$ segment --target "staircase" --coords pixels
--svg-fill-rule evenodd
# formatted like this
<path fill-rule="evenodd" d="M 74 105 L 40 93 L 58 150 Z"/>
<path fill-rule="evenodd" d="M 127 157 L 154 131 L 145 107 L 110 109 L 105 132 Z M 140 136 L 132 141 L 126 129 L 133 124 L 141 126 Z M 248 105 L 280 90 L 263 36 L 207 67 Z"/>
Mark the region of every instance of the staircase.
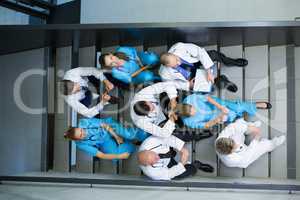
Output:
<path fill-rule="evenodd" d="M 300 155 L 300 147 L 293 145 L 289 145 L 294 138 L 299 142 L 300 136 L 295 133 L 300 130 L 300 114 L 299 106 L 296 102 L 296 111 L 297 115 L 295 120 L 296 126 L 287 120 L 290 112 L 295 112 L 295 110 L 288 110 L 291 108 L 290 103 L 295 102 L 300 99 L 299 85 L 300 63 L 300 48 L 289 45 L 272 46 L 267 44 L 254 45 L 246 46 L 242 44 L 229 46 L 217 44 L 213 44 L 208 46 L 203 46 L 208 50 L 219 50 L 226 55 L 233 58 L 242 57 L 248 59 L 249 63 L 246 68 L 232 67 L 222 66 L 220 72 L 228 77 L 230 80 L 238 85 L 239 89 L 237 93 L 233 93 L 223 90 L 214 94 L 226 99 L 242 99 L 248 101 L 270 101 L 273 106 L 272 111 L 262 110 L 258 111 L 257 116 L 249 120 L 259 120 L 263 121 L 262 130 L 263 137 L 270 138 L 280 135 L 287 135 L 287 143 L 281 146 L 271 153 L 264 155 L 246 169 L 229 168 L 223 165 L 218 159 L 215 153 L 214 146 L 215 137 L 203 140 L 193 144 L 188 144 L 191 153 L 191 157 L 212 165 L 216 168 L 215 173 L 207 173 L 199 171 L 196 178 L 206 177 L 255 178 L 279 179 L 296 178 L 296 164 L 300 164 L 299 155 L 296 161 L 293 157 L 295 154 L 288 154 L 290 151 Z M 127 160 L 120 161 L 118 165 L 114 165 L 109 161 L 94 159 L 74 148 L 74 143 L 72 148 L 69 147 L 69 143 L 63 139 L 63 133 L 70 121 L 69 110 L 66 105 L 62 105 L 62 101 L 58 95 L 56 105 L 61 107 L 62 113 L 56 114 L 55 121 L 54 171 L 63 171 L 67 172 L 70 168 L 76 172 L 130 175 L 140 176 L 141 172 L 137 163 L 136 154 L 134 154 Z M 97 61 L 95 56 L 102 53 L 111 52 L 119 45 L 124 45 L 133 46 L 139 50 L 144 50 L 153 51 L 159 54 L 166 51 L 172 45 L 167 40 L 163 40 L 159 43 L 155 41 L 151 45 L 151 40 L 146 42 L 136 41 L 123 35 L 113 34 L 106 33 L 102 35 L 101 42 L 96 42 L 94 45 L 80 48 L 79 55 L 79 60 L 80 66 L 96 66 Z M 70 66 L 71 58 L 71 47 L 56 48 L 56 70 L 68 70 L 65 66 Z M 119 120 L 124 123 L 131 124 L 129 108 L 123 111 L 112 115 L 114 119 Z M 125 90 L 117 90 L 115 95 L 122 95 L 125 104 L 130 102 L 130 93 Z M 288 98 L 294 95 L 289 94 L 288 87 L 294 81 L 296 87 L 294 99 Z M 105 107 L 105 111 L 117 110 L 119 106 L 113 105 Z M 294 61 L 295 71 L 292 75 L 289 69 Z M 292 124 L 297 128 L 294 132 L 289 131 Z M 71 160 L 71 166 L 69 166 L 69 160 Z M 107 40 L 111 41 L 106 43 Z"/>

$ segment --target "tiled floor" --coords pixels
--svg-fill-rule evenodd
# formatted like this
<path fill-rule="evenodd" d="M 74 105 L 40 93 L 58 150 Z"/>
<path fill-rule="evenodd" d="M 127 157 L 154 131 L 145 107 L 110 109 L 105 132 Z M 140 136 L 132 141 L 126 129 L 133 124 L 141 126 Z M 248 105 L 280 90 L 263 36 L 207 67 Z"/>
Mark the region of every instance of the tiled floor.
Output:
<path fill-rule="evenodd" d="M 300 198 L 300 194 L 287 194 L 287 192 L 270 192 L 244 191 L 208 190 L 190 189 L 190 191 L 180 188 L 146 188 L 130 187 L 132 188 L 124 187 L 114 187 L 96 186 L 92 188 L 88 186 L 75 186 L 67 185 L 58 187 L 54 185 L 0 185 L 0 199 L 11 200 L 65 200 L 70 199 L 74 200 L 91 199 L 99 199 L 103 200 L 120 199 L 124 200 L 131 199 L 147 200 L 160 199 L 164 200 L 173 199 L 171 200 L 182 199 L 187 199 L 191 200 L 195 199 L 199 200 L 203 199 L 216 200 L 214 199 L 233 200 L 238 200 L 242 199 L 247 200 L 297 200 Z"/>

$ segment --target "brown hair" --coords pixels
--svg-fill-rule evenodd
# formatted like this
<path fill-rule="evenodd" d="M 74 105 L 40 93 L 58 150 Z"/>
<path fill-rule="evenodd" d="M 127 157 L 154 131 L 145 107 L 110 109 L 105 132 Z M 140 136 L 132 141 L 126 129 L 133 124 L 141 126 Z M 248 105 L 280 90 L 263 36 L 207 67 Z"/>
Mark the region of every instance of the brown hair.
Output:
<path fill-rule="evenodd" d="M 175 109 L 175 113 L 180 116 L 185 117 L 189 117 L 191 116 L 191 112 L 192 106 L 188 104 L 177 104 Z"/>
<path fill-rule="evenodd" d="M 234 147 L 234 141 L 230 138 L 219 138 L 216 142 L 216 149 L 220 154 L 224 154 L 226 155 L 231 153 Z"/>
<path fill-rule="evenodd" d="M 73 94 L 72 93 L 74 86 L 74 82 L 73 82 L 69 80 L 62 80 L 60 83 L 60 90 L 62 94 L 67 95 Z"/>
<path fill-rule="evenodd" d="M 99 60 L 99 63 L 102 67 L 106 68 L 108 67 L 105 62 L 105 57 L 111 54 L 119 58 L 120 59 L 127 61 L 129 61 L 129 58 L 125 53 L 121 52 L 116 52 L 114 53 L 107 53 L 101 54 L 101 57 L 100 55 L 98 62 Z"/>
<path fill-rule="evenodd" d="M 146 101 L 139 101 L 135 103 L 133 107 L 135 113 L 140 116 L 144 116 L 148 115 L 150 111 L 150 107 L 148 106 Z"/>
<path fill-rule="evenodd" d="M 166 65 L 170 62 L 169 61 L 168 57 L 174 54 L 168 53 L 163 53 L 164 54 L 161 54 L 160 58 L 160 62 L 162 65 Z"/>
<path fill-rule="evenodd" d="M 75 128 L 74 127 L 70 127 L 65 133 L 64 131 L 64 138 L 66 139 L 75 140 L 74 135 L 75 137 Z"/>

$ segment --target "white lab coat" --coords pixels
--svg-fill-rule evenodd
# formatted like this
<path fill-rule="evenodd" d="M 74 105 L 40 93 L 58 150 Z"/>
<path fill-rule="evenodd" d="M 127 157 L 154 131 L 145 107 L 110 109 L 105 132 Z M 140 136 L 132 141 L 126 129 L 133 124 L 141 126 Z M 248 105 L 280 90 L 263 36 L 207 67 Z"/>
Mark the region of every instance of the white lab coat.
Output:
<path fill-rule="evenodd" d="M 220 159 L 227 167 L 231 167 L 246 168 L 252 163 L 265 153 L 270 152 L 276 147 L 271 140 L 265 139 L 258 140 L 254 139 L 251 142 L 248 146 L 245 143 L 245 133 L 246 135 L 249 123 L 241 119 L 240 119 L 235 122 L 228 125 L 219 135 L 216 141 L 220 138 L 229 138 L 233 139 L 235 143 L 241 145 L 232 153 L 227 155 L 223 155 L 217 152 Z"/>
<path fill-rule="evenodd" d="M 94 76 L 100 80 L 101 81 L 105 80 L 106 79 L 104 75 L 103 76 L 103 72 L 93 67 L 79 67 L 67 71 L 64 76 L 63 80 L 69 80 L 73 82 L 79 83 L 81 87 L 88 87 L 88 80 L 87 76 Z M 80 91 L 74 94 L 68 95 L 64 97 L 67 104 L 72 107 L 75 111 L 86 117 L 90 117 L 89 118 L 93 117 L 99 113 L 107 103 L 99 102 L 96 106 L 89 108 L 88 108 L 79 101 L 86 97 L 83 91 Z M 99 98 L 99 94 L 93 94 L 93 98 Z"/>
<path fill-rule="evenodd" d="M 170 120 L 167 121 L 163 127 L 158 126 L 162 121 L 167 120 L 160 106 L 159 97 L 160 93 L 166 92 L 170 99 L 177 97 L 177 89 L 183 89 L 177 86 L 172 82 L 160 82 L 147 87 L 141 90 L 140 92 L 136 93 L 131 103 L 131 117 L 133 122 L 136 126 L 153 135 L 160 137 L 168 137 L 172 134 L 175 129 L 175 123 Z M 140 116 L 135 113 L 133 108 L 134 104 L 139 101 L 147 101 L 152 102 L 155 107 L 155 110 L 150 112 L 148 116 Z"/>
<path fill-rule="evenodd" d="M 145 175 L 146 175 L 152 179 L 157 180 L 170 180 L 175 177 L 185 172 L 185 168 L 183 164 L 179 162 L 178 164 L 170 168 L 167 167 L 170 161 L 170 158 L 166 158 L 164 159 L 160 159 L 158 162 L 151 166 L 146 166 L 140 165 L 140 167 Z M 170 149 L 171 146 L 180 152 L 184 145 L 184 142 L 178 138 L 174 136 L 171 136 L 167 138 L 161 138 L 153 136 L 151 136 L 145 140 L 142 144 L 139 150 L 140 151 L 149 150 L 159 154 L 167 153 Z"/>
<path fill-rule="evenodd" d="M 208 69 L 214 65 L 213 61 L 211 59 L 204 48 L 202 48 L 194 44 L 190 43 L 182 43 L 180 42 L 175 44 L 170 48 L 168 52 L 173 54 L 190 63 L 196 63 L 200 61 L 205 69 Z M 188 80 L 186 80 L 184 76 L 175 69 L 171 67 L 168 67 L 161 65 L 160 70 L 159 68 L 159 73 L 163 81 L 177 81 L 177 84 L 182 84 L 185 88 L 185 90 L 189 90 L 189 84 Z"/>

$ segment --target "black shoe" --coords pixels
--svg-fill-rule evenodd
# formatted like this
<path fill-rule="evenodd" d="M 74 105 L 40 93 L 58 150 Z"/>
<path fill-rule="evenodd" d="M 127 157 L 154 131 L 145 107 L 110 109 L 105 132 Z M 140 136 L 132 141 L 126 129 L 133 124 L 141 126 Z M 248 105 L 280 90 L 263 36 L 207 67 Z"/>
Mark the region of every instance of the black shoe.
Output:
<path fill-rule="evenodd" d="M 111 97 L 109 101 L 107 101 L 111 104 L 117 104 L 121 101 L 120 100 L 119 98 L 114 96 L 109 96 Z"/>
<path fill-rule="evenodd" d="M 204 139 L 212 137 L 214 135 L 210 132 L 212 131 L 207 130 L 205 131 L 204 131 L 198 134 L 196 132 L 194 135 L 194 139 L 196 142 Z"/>
<path fill-rule="evenodd" d="M 239 59 L 235 59 L 235 65 L 240 67 L 244 67 L 248 65 L 248 61 L 246 59 L 240 58 Z"/>
<path fill-rule="evenodd" d="M 208 173 L 213 173 L 214 171 L 214 169 L 211 165 L 202 163 L 198 160 L 195 160 L 193 164 L 194 166 L 198 168 L 198 169 Z"/>
<path fill-rule="evenodd" d="M 236 93 L 238 91 L 238 87 L 233 83 L 232 82 L 228 83 L 228 85 L 226 87 L 227 90 L 231 92 Z"/>
<path fill-rule="evenodd" d="M 177 132 L 173 135 L 185 142 L 191 142 L 194 138 L 193 133 L 192 133 L 188 131 L 183 131 L 179 132 L 179 131 Z"/>
<path fill-rule="evenodd" d="M 238 91 L 238 88 L 233 82 L 229 81 L 229 79 L 224 75 L 220 75 L 219 77 L 215 78 L 215 82 L 216 86 L 220 89 L 224 89 L 225 88 L 229 91 L 234 93 Z"/>
<path fill-rule="evenodd" d="M 258 103 L 265 103 L 266 105 L 266 107 L 265 108 L 257 107 L 257 109 L 271 109 L 272 108 L 272 104 L 268 102 L 255 102 Z"/>

